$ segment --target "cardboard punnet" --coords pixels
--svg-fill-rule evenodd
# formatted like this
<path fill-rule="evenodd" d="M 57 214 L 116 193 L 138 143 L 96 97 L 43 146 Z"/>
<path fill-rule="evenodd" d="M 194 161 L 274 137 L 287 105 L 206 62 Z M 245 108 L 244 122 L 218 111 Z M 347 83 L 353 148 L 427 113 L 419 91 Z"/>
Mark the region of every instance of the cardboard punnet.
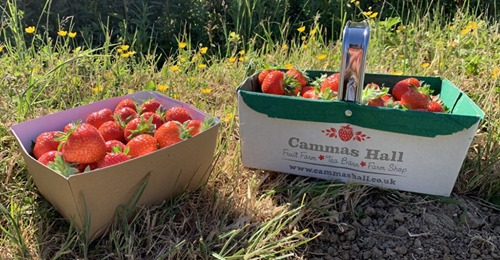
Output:
<path fill-rule="evenodd" d="M 464 93 L 448 80 L 437 77 L 423 77 L 413 76 L 430 85 L 435 94 L 440 94 L 442 100 L 451 111 L 447 113 L 436 113 L 367 106 L 350 102 L 318 100 L 313 100 L 297 97 L 262 94 L 255 74 L 244 81 L 237 89 L 239 111 L 242 164 L 248 167 L 344 182 L 353 182 L 387 188 L 435 195 L 450 196 L 462 164 L 479 124 L 484 115 L 480 108 Z M 375 82 L 380 85 L 391 87 L 398 81 L 411 76 L 399 76 L 366 73 L 365 83 Z M 305 71 L 313 79 L 332 72 L 326 71 Z"/>
<path fill-rule="evenodd" d="M 166 108 L 174 106 L 183 106 L 189 110 L 193 118 L 202 120 L 211 116 L 189 105 L 162 95 L 156 92 L 138 92 L 133 94 L 104 100 L 38 118 L 14 125 L 11 129 L 19 144 L 30 175 L 39 191 L 66 219 L 75 223 L 78 228 L 87 232 L 88 237 L 93 239 L 102 234 L 115 218 L 116 209 L 127 205 L 140 195 L 136 205 L 150 205 L 159 203 L 185 191 L 198 188 L 206 182 L 210 173 L 220 124 L 217 119 L 212 127 L 193 137 L 169 147 L 161 149 L 145 156 L 136 158 L 116 165 L 80 174 L 65 177 L 38 162 L 31 154 L 31 146 L 38 135 L 46 131 L 61 130 L 68 123 L 77 120 L 85 121 L 86 116 L 95 111 L 105 108 L 114 109 L 120 100 L 128 98 L 138 101 L 153 98 L 157 100 Z"/>

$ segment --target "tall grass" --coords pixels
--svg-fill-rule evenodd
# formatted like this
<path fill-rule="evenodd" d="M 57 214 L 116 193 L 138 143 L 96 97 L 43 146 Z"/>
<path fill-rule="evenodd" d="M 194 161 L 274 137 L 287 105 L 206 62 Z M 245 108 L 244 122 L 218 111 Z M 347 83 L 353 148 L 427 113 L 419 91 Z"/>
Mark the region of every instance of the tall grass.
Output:
<path fill-rule="evenodd" d="M 93 40 L 78 32 L 76 39 L 46 31 L 38 24 L 31 34 L 24 29 L 33 24 L 25 24 L 15 1 L 9 0 L 5 11 L 6 26 L 1 29 L 0 80 L 0 177 L 2 184 L 0 188 L 0 258 L 90 258 L 94 259 L 117 258 L 218 258 L 222 259 L 299 257 L 307 254 L 306 243 L 313 243 L 319 235 L 317 224 L 335 222 L 335 211 L 346 211 L 354 215 L 357 202 L 375 190 L 360 186 L 316 181 L 277 173 L 244 168 L 241 164 L 235 87 L 246 77 L 268 64 L 284 67 L 320 70 L 338 70 L 340 59 L 340 44 L 328 38 L 319 17 L 308 17 L 312 22 L 300 30 L 287 22 L 293 18 L 284 16 L 281 25 L 271 24 L 262 17 L 250 17 L 259 1 L 245 1 L 231 14 L 240 32 L 219 27 L 229 49 L 217 50 L 217 46 L 200 46 L 190 41 L 190 35 L 179 31 L 177 43 L 185 43 L 159 65 L 158 52 L 152 45 L 139 52 L 134 43 L 137 38 L 148 37 L 139 31 L 128 39 L 116 39 L 107 23 L 101 23 L 104 44 L 93 48 Z M 212 175 L 206 187 L 148 208 L 141 208 L 130 223 L 118 222 L 107 234 L 90 243 L 82 232 L 76 230 L 37 192 L 9 127 L 19 122 L 107 98 L 141 90 L 155 90 L 195 106 L 221 119 L 221 128 Z M 500 123 L 499 119 L 500 69 L 498 64 L 500 49 L 499 24 L 474 13 L 460 12 L 451 20 L 443 22 L 439 11 L 406 17 L 386 6 L 378 12 L 390 12 L 391 18 L 380 22 L 376 16 L 370 19 L 360 6 L 357 15 L 368 20 L 373 31 L 368 56 L 368 72 L 441 76 L 451 79 L 479 105 L 486 114 L 462 168 L 454 192 L 464 196 L 474 195 L 500 204 Z M 256 27 L 262 28 L 261 33 L 251 34 Z M 138 6 L 137 11 L 146 11 L 148 6 Z"/>

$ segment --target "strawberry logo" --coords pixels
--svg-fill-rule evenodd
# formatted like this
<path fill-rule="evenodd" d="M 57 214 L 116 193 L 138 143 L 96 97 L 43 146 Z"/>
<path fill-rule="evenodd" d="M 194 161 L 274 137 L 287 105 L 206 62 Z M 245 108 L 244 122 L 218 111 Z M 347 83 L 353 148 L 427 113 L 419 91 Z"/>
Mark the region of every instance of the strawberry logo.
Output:
<path fill-rule="evenodd" d="M 337 131 L 337 129 L 332 127 L 321 131 L 323 133 L 327 136 L 331 138 L 338 138 L 341 140 L 345 142 L 352 140 L 360 142 L 367 140 L 365 139 L 370 139 L 370 137 L 365 134 L 362 133 L 362 131 L 354 131 L 354 129 L 348 124 L 346 125 L 341 127 Z"/>

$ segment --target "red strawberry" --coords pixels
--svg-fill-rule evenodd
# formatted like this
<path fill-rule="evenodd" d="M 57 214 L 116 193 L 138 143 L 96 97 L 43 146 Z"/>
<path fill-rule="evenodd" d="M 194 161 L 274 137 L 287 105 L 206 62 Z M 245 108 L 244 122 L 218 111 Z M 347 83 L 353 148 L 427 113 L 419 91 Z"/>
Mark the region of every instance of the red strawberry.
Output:
<path fill-rule="evenodd" d="M 327 88 L 331 90 L 333 92 L 338 92 L 339 81 L 340 79 L 340 75 L 339 73 L 336 73 L 332 74 L 323 79 L 320 85 L 320 89 L 323 94 Z"/>
<path fill-rule="evenodd" d="M 189 112 L 186 108 L 179 106 L 169 108 L 166 112 L 165 117 L 165 122 L 172 121 L 177 121 L 181 123 L 181 124 L 187 121 L 192 119 L 192 118 Z"/>
<path fill-rule="evenodd" d="M 258 81 L 259 85 L 262 85 L 265 78 L 271 71 L 275 71 L 275 69 L 265 69 L 259 73 L 258 77 Z"/>
<path fill-rule="evenodd" d="M 200 120 L 193 119 L 188 121 L 187 120 L 186 129 L 189 132 L 190 136 L 194 136 L 198 134 L 204 130 L 203 127 L 203 122 Z"/>
<path fill-rule="evenodd" d="M 284 74 L 282 71 L 276 70 L 268 73 L 263 82 L 261 85 L 262 91 L 264 93 L 280 95 L 284 95 L 285 93 L 284 82 Z"/>
<path fill-rule="evenodd" d="M 442 104 L 440 102 L 436 101 L 430 101 L 428 105 L 427 111 L 432 112 L 444 112 L 444 108 Z"/>
<path fill-rule="evenodd" d="M 106 155 L 106 146 L 103 138 L 95 127 L 86 123 L 77 124 L 66 133 L 67 134 L 59 139 L 62 141 L 62 152 L 66 161 L 71 162 L 84 164 L 88 164 L 96 162 Z"/>
<path fill-rule="evenodd" d="M 62 156 L 62 152 L 54 150 L 53 151 L 49 151 L 45 153 L 41 156 L 38 159 L 39 162 L 47 166 L 48 166 L 50 162 L 54 162 L 56 155 Z"/>
<path fill-rule="evenodd" d="M 102 168 L 117 164 L 128 160 L 130 159 L 129 156 L 124 153 L 120 152 L 110 152 L 112 153 L 107 153 L 102 159 L 97 162 L 97 168 Z"/>
<path fill-rule="evenodd" d="M 105 108 L 98 111 L 94 112 L 87 116 L 85 123 L 93 125 L 96 128 L 98 128 L 105 122 L 114 120 L 113 115 L 113 113 L 109 108 Z"/>
<path fill-rule="evenodd" d="M 410 86 L 415 86 L 413 87 L 419 88 L 421 84 L 420 83 L 418 79 L 411 77 L 402 80 L 398 82 L 393 86 L 392 91 L 392 95 L 397 101 L 401 100 L 402 96 L 407 92 L 410 91 Z"/>
<path fill-rule="evenodd" d="M 156 126 L 152 123 L 153 117 L 150 117 L 147 121 L 144 117 L 133 118 L 130 122 L 129 121 L 126 125 L 124 129 L 124 137 L 126 142 L 129 142 L 132 138 L 141 134 L 145 134 L 154 135 L 155 129 L 156 131 Z"/>
<path fill-rule="evenodd" d="M 400 102 L 403 106 L 411 110 L 427 110 L 429 105 L 430 100 L 429 96 L 424 93 L 420 91 L 415 87 L 414 86 L 410 86 L 410 91 L 407 92 L 402 95 Z"/>
<path fill-rule="evenodd" d="M 129 107 L 123 107 L 115 111 L 114 114 L 115 121 L 119 122 L 119 123 L 123 122 L 124 125 L 133 119 L 138 117 L 137 112 L 131 108 Z"/>
<path fill-rule="evenodd" d="M 303 72 L 300 71 L 295 69 L 290 69 L 286 71 L 285 75 L 293 78 L 300 84 L 300 88 L 305 87 L 307 84 L 307 79 Z"/>
<path fill-rule="evenodd" d="M 36 139 L 35 144 L 33 148 L 33 154 L 36 159 L 40 158 L 41 156 L 47 152 L 52 151 L 58 150 L 58 145 L 59 147 L 60 142 L 55 139 L 59 135 L 59 131 L 48 131 L 50 132 L 45 132 L 39 135 Z"/>
<path fill-rule="evenodd" d="M 338 131 L 338 135 L 341 140 L 346 142 L 347 141 L 351 140 L 354 135 L 354 131 L 353 131 L 352 127 L 349 126 L 351 125 L 345 125 L 347 126 L 342 126 Z"/>
<path fill-rule="evenodd" d="M 154 99 L 149 99 L 142 103 L 141 106 L 141 114 L 145 113 L 146 112 L 155 112 L 162 107 L 161 103 L 158 101 Z"/>
<path fill-rule="evenodd" d="M 313 86 L 307 86 L 303 88 L 302 88 L 301 92 L 301 96 L 305 98 L 314 99 L 318 99 L 318 94 L 316 92 L 316 88 Z"/>
<path fill-rule="evenodd" d="M 153 152 L 157 150 L 157 143 L 156 139 L 152 136 L 148 134 L 141 134 L 137 136 L 136 136 L 129 141 L 126 145 L 126 149 L 128 149 L 128 155 L 132 158 L 134 158 L 142 156 Z"/>
<path fill-rule="evenodd" d="M 156 131 L 154 136 L 158 143 L 160 149 L 161 148 L 162 148 L 170 146 L 181 141 L 182 141 L 181 137 L 183 130 L 183 125 L 176 121 L 168 121 L 159 128 Z"/>
<path fill-rule="evenodd" d="M 69 129 L 73 128 L 74 123 L 72 122 L 67 124 L 66 124 L 63 129 L 63 132 L 67 133 Z"/>
<path fill-rule="evenodd" d="M 154 112 L 146 112 L 141 115 L 145 120 L 149 120 L 150 117 L 153 117 L 152 122 L 156 127 L 157 130 L 164 122 L 161 116 L 157 114 Z"/>
<path fill-rule="evenodd" d="M 120 147 L 118 148 L 122 151 L 124 151 L 126 147 L 124 143 L 120 141 L 116 140 L 110 140 L 105 142 L 106 148 L 106 152 L 110 152 L 116 147 Z"/>
<path fill-rule="evenodd" d="M 376 83 L 368 83 L 363 90 L 362 95 L 362 104 L 366 104 L 369 106 L 385 106 L 385 102 L 383 97 L 385 97 L 388 93 L 389 89 L 385 87 L 381 89 Z"/>
<path fill-rule="evenodd" d="M 116 114 L 116 110 L 117 111 L 124 107 L 128 107 L 134 110 L 135 111 L 137 111 L 137 106 L 134 100 L 130 99 L 122 99 L 115 108 L 114 111 Z"/>
<path fill-rule="evenodd" d="M 104 123 L 98 128 L 99 133 L 101 134 L 105 141 L 113 140 L 117 140 L 123 142 L 125 141 L 124 135 L 124 131 L 120 125 L 117 122 L 113 121 L 108 121 Z"/>

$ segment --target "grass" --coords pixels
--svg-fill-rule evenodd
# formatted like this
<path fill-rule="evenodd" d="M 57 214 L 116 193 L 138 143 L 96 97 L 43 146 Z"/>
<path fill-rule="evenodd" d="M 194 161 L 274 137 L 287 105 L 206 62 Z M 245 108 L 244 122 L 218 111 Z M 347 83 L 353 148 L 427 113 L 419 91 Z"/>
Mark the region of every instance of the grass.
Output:
<path fill-rule="evenodd" d="M 295 35 L 292 41 L 271 39 L 271 35 L 255 35 L 261 39 L 268 39 L 263 46 L 242 46 L 236 35 L 226 32 L 229 49 L 226 55 L 219 54 L 208 56 L 200 46 L 189 43 L 188 36 L 178 38 L 188 44 L 158 67 L 154 49 L 148 53 L 134 53 L 134 44 L 109 40 L 99 48 L 89 49 L 85 46 L 77 46 L 72 38 L 59 36 L 53 41 L 38 28 L 32 33 L 26 33 L 23 21 L 18 19 L 16 5 L 9 8 L 9 26 L 2 29 L 0 100 L 0 228 L 0 258 L 52 258 L 56 259 L 79 258 L 103 259 L 128 258 L 192 259 L 197 258 L 236 259 L 261 258 L 294 258 L 307 254 L 307 243 L 322 235 L 318 225 L 322 223 L 337 224 L 334 212 L 345 211 L 355 215 L 356 204 L 376 188 L 320 181 L 272 172 L 244 168 L 240 162 L 239 126 L 235 88 L 248 76 L 267 64 L 304 69 L 337 70 L 340 60 L 340 44 L 322 38 L 320 23 L 301 32 L 291 27 L 282 35 Z M 216 152 L 217 160 L 208 183 L 204 188 L 172 199 L 151 207 L 141 207 L 129 223 L 117 222 L 107 234 L 91 242 L 60 215 L 38 192 L 27 170 L 18 145 L 9 130 L 10 126 L 23 121 L 92 102 L 141 90 L 155 90 L 195 106 L 221 119 L 221 129 Z M 485 20 L 479 15 L 460 12 L 451 23 L 441 26 L 438 16 L 413 17 L 403 26 L 395 28 L 386 22 L 370 19 L 372 34 L 367 63 L 368 72 L 375 73 L 439 76 L 451 79 L 483 109 L 486 115 L 478 131 L 460 172 L 454 192 L 462 196 L 477 196 L 500 205 L 500 120 L 500 68 L 498 63 L 500 50 L 499 24 Z M 104 25 L 103 34 L 109 33 Z"/>

